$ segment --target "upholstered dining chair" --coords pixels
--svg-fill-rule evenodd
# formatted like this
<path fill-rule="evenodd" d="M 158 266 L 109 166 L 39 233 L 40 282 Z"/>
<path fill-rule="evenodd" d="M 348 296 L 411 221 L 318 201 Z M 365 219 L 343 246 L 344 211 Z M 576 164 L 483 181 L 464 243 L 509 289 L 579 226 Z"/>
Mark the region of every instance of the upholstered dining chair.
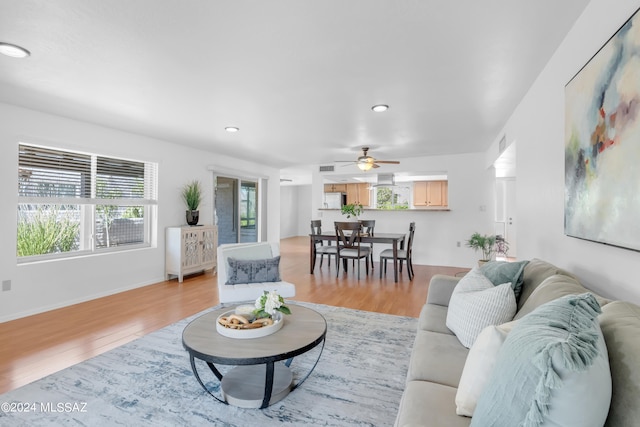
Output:
<path fill-rule="evenodd" d="M 412 247 L 415 230 L 415 222 L 411 222 L 409 228 L 409 235 L 406 247 L 406 249 L 397 249 L 397 257 L 400 264 L 399 267 L 399 271 L 402 272 L 403 261 L 407 263 L 407 272 L 410 280 L 412 280 L 414 276 L 412 261 Z M 393 249 L 386 249 L 380 253 L 380 278 L 382 278 L 383 266 L 385 275 L 387 270 L 387 260 L 393 260 Z M 384 266 L 382 265 L 384 260 Z"/>
<path fill-rule="evenodd" d="M 369 271 L 369 265 L 370 247 L 361 245 L 361 237 L 362 225 L 358 222 L 334 222 L 338 245 L 337 258 L 336 262 L 337 266 L 336 268 L 337 272 L 336 277 L 338 277 L 340 266 L 340 261 L 343 260 L 345 272 L 347 269 L 347 260 L 352 259 L 357 260 L 358 276 L 360 280 L 360 259 L 364 258 L 366 262 L 366 270 L 367 276 Z"/>
<path fill-rule="evenodd" d="M 320 268 L 322 267 L 324 256 L 327 255 L 328 259 L 328 267 L 330 267 L 330 261 L 332 256 L 337 258 L 337 247 L 331 245 L 331 240 L 326 247 L 322 239 L 314 239 L 314 243 L 316 254 L 316 256 L 320 255 Z M 310 226 L 311 228 L 311 234 L 322 234 L 322 227 L 321 220 L 311 220 Z"/>
<path fill-rule="evenodd" d="M 361 220 L 359 221 L 362 226 L 362 233 L 363 235 L 374 236 L 375 222 L 375 220 Z M 374 270 L 373 249 L 373 243 L 370 243 L 370 250 L 371 268 L 372 272 Z"/>

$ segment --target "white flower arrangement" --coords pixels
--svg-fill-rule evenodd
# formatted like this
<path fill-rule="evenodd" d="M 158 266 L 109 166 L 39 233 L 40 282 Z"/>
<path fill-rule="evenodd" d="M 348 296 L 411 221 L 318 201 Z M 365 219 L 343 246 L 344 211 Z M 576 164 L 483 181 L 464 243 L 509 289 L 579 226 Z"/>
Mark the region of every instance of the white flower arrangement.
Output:
<path fill-rule="evenodd" d="M 291 313 L 290 309 L 284 305 L 284 299 L 275 291 L 268 292 L 264 290 L 264 294 L 256 299 L 255 304 L 256 309 L 253 311 L 257 318 L 268 317 L 272 316 L 277 311 L 287 315 Z"/>

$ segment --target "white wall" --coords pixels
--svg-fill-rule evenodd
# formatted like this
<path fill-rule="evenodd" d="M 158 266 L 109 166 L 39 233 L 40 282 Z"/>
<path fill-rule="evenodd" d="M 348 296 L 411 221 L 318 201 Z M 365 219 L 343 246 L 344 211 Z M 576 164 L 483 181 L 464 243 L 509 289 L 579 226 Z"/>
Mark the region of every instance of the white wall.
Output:
<path fill-rule="evenodd" d="M 587 287 L 606 296 L 640 302 L 640 283 L 637 279 L 640 262 L 640 253 L 564 236 L 564 86 L 633 13 L 638 7 L 637 1 L 625 0 L 592 0 L 506 124 L 504 130 L 496 138 L 492 150 L 497 146 L 497 142 L 505 133 L 510 141 L 517 141 L 517 214 L 518 256 L 522 259 L 536 257 L 544 259 L 576 273 Z"/>
<path fill-rule="evenodd" d="M 198 178 L 205 186 L 208 192 L 200 208 L 200 223 L 213 223 L 212 173 L 209 169 L 217 164 L 224 164 L 227 170 L 249 171 L 269 178 L 268 228 L 268 240 L 278 240 L 280 235 L 280 204 L 279 171 L 261 165 L 189 148 L 171 143 L 8 105 L 0 103 L 0 115 L 2 122 L 0 129 L 0 274 L 0 280 L 12 280 L 11 291 L 0 292 L 0 322 L 157 282 L 164 279 L 164 230 L 167 226 L 185 223 L 185 207 L 180 197 L 180 189 L 188 181 Z M 120 157 L 159 162 L 158 223 L 157 245 L 152 248 L 19 265 L 16 260 L 17 186 L 18 142 L 33 143 Z"/>
<path fill-rule="evenodd" d="M 307 236 L 310 232 L 310 219 L 319 219 L 315 217 L 313 218 L 312 209 L 312 185 L 304 185 L 300 186 L 297 186 L 298 192 L 298 200 L 299 206 L 297 220 L 297 236 Z"/>
<path fill-rule="evenodd" d="M 484 234 L 493 234 L 493 228 L 495 201 L 494 186 L 495 181 L 493 168 L 486 168 L 485 153 L 445 156 L 437 156 L 400 159 L 400 165 L 396 166 L 385 165 L 385 173 L 404 171 L 446 171 L 449 182 L 449 211 L 410 210 L 406 211 L 388 211 L 366 210 L 360 218 L 376 220 L 376 232 L 408 232 L 409 222 L 416 221 L 416 230 L 414 248 L 414 263 L 418 264 L 465 267 L 472 267 L 480 256 L 463 244 L 475 230 Z M 312 195 L 310 202 L 312 208 L 307 217 L 301 212 L 300 220 L 307 228 L 310 219 L 321 219 L 323 223 L 323 230 L 331 230 L 335 221 L 345 220 L 338 210 L 321 210 L 323 189 L 322 180 L 323 175 L 315 173 L 311 187 L 305 187 L 305 192 Z M 391 246 L 378 244 L 374 249 L 374 260 L 380 251 Z M 304 230 L 300 235 L 305 235 L 309 232 Z M 461 242 L 461 246 L 457 247 L 456 242 Z"/>
<path fill-rule="evenodd" d="M 298 186 L 281 186 L 281 192 L 280 190 L 281 198 L 280 202 L 281 207 L 280 212 L 280 238 L 286 238 L 296 236 L 298 235 L 298 206 L 300 206 L 298 199 Z"/>
<path fill-rule="evenodd" d="M 281 186 L 281 193 L 280 222 L 281 238 L 285 238 L 297 236 L 305 236 L 309 234 L 310 230 L 309 220 L 311 217 L 311 185 L 300 185 L 298 186 Z"/>

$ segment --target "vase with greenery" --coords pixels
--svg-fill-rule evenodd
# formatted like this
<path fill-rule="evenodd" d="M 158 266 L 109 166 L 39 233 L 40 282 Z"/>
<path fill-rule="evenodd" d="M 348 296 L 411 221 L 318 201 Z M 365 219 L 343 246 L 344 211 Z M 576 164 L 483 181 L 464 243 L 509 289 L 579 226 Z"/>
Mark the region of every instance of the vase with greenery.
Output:
<path fill-rule="evenodd" d="M 280 312 L 286 315 L 292 314 L 291 313 L 290 309 L 284 304 L 285 302 L 282 296 L 281 296 L 275 291 L 264 291 L 263 295 L 257 298 L 255 302 L 255 309 L 252 313 L 258 318 L 272 317 L 276 312 Z"/>
<path fill-rule="evenodd" d="M 492 257 L 493 253 L 495 249 L 496 237 L 495 235 L 483 235 L 477 232 L 474 232 L 471 237 L 467 240 L 466 245 L 476 251 L 481 251 L 483 259 L 479 260 L 479 264 L 490 261 Z"/>
<path fill-rule="evenodd" d="M 182 197 L 188 209 L 187 208 L 186 214 L 187 224 L 192 225 L 197 225 L 199 218 L 199 214 L 198 207 L 202 200 L 202 189 L 199 181 L 194 180 L 184 186 L 182 192 Z"/>
<path fill-rule="evenodd" d="M 362 214 L 363 208 L 364 207 L 360 204 L 346 204 L 341 207 L 341 214 L 346 215 L 347 219 L 349 219 L 353 216 L 357 221 L 358 216 Z"/>

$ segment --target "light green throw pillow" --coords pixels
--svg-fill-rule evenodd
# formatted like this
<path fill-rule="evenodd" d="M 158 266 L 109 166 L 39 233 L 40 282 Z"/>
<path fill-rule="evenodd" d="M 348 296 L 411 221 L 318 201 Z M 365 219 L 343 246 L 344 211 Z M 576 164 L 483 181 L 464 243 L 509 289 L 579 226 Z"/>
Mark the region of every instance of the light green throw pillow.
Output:
<path fill-rule="evenodd" d="M 597 318 L 601 308 L 592 294 L 587 293 L 579 295 L 568 295 L 544 304 L 518 321 L 500 349 L 494 370 L 478 401 L 471 425 L 477 427 L 549 427 L 554 426 L 573 427 L 601 427 L 606 420 L 611 399 L 611 377 L 606 346 Z"/>
<path fill-rule="evenodd" d="M 491 261 L 486 263 L 480 267 L 480 270 L 484 276 L 488 278 L 496 287 L 502 283 L 511 282 L 516 301 L 518 301 L 523 284 L 523 271 L 529 260 L 516 262 L 496 261 Z"/>

